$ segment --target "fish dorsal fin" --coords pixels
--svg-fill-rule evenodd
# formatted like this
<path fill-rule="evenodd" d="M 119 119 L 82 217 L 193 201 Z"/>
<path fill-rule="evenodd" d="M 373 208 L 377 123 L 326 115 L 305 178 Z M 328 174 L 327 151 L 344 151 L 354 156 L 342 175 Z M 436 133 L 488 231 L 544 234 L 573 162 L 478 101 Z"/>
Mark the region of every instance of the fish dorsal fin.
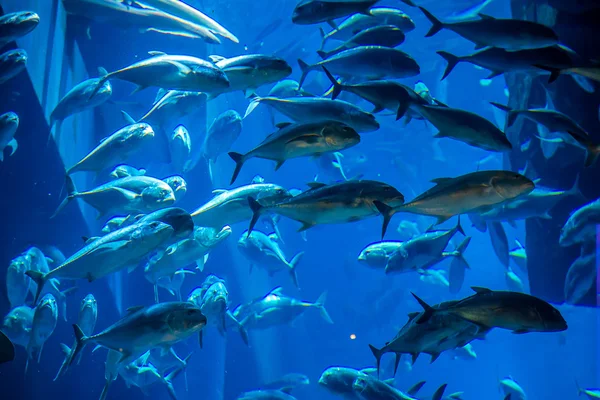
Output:
<path fill-rule="evenodd" d="M 278 286 L 270 291 L 266 296 L 274 294 L 275 295 L 282 295 L 283 288 L 280 286 Z"/>
<path fill-rule="evenodd" d="M 290 122 L 281 122 L 275 125 L 278 129 L 282 129 L 288 126 L 289 126 L 293 124 Z"/>
<path fill-rule="evenodd" d="M 160 51 L 148 51 L 148 53 L 149 55 L 154 57 L 157 56 L 161 56 L 168 55 L 164 52 Z"/>
<path fill-rule="evenodd" d="M 226 57 L 225 57 L 218 55 L 210 55 L 208 58 L 214 63 L 216 63 L 220 61 L 226 60 Z"/>
<path fill-rule="evenodd" d="M 133 306 L 126 309 L 127 312 L 129 313 L 133 313 L 142 309 L 145 306 L 141 306 L 141 305 L 139 306 Z"/>
<path fill-rule="evenodd" d="M 436 178 L 431 180 L 431 182 L 437 184 L 441 184 L 446 183 L 452 180 L 454 178 L 441 177 L 443 178 Z"/>
<path fill-rule="evenodd" d="M 312 189 L 316 189 L 321 188 L 328 185 L 318 182 L 310 182 L 306 184 Z"/>
<path fill-rule="evenodd" d="M 410 312 L 412 313 L 408 313 L 409 321 L 413 319 L 421 313 L 419 312 Z"/>
<path fill-rule="evenodd" d="M 491 290 L 487 288 L 475 286 L 473 286 L 470 288 L 478 294 L 481 294 L 492 293 L 492 290 Z"/>
<path fill-rule="evenodd" d="M 136 122 L 128 113 L 123 110 L 121 110 L 122 117 L 123 117 L 126 122 L 126 123 L 131 124 L 135 124 Z"/>
<path fill-rule="evenodd" d="M 104 76 L 108 75 L 108 74 L 107 70 L 103 67 L 98 67 L 98 73 L 100 77 L 104 77 Z"/>
<path fill-rule="evenodd" d="M 483 20 L 495 20 L 496 18 L 486 14 L 480 13 L 477 15 Z"/>
<path fill-rule="evenodd" d="M 280 389 L 280 391 L 289 395 L 289 393 L 290 395 L 293 389 L 293 387 L 284 387 Z"/>

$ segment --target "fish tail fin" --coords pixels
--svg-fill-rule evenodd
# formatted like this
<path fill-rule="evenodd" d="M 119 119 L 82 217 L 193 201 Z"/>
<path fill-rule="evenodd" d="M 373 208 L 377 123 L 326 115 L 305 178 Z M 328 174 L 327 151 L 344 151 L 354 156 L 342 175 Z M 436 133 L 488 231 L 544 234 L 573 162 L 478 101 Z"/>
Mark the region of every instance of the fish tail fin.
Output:
<path fill-rule="evenodd" d="M 105 400 L 107 397 L 108 391 L 110 386 L 112 382 L 112 379 L 108 378 L 110 379 L 106 379 L 106 381 L 100 396 L 100 399 L 98 400 Z"/>
<path fill-rule="evenodd" d="M 46 274 L 43 273 L 38 271 L 33 270 L 29 270 L 24 273 L 28 276 L 37 284 L 37 290 L 36 295 L 34 301 L 34 306 L 38 301 L 44 286 L 46 282 L 47 278 Z"/>
<path fill-rule="evenodd" d="M 571 196 L 579 198 L 586 201 L 586 197 L 582 194 L 580 187 L 580 175 L 579 173 L 576 177 L 575 181 L 571 188 L 565 193 L 567 196 Z"/>
<path fill-rule="evenodd" d="M 444 393 L 447 386 L 447 384 L 442 384 L 434 393 L 432 397 L 432 400 L 442 400 L 443 396 Z"/>
<path fill-rule="evenodd" d="M 433 314 L 435 310 L 424 301 L 421 299 L 415 294 L 411 292 L 411 293 L 415 299 L 419 302 L 419 304 L 423 307 L 424 311 L 423 315 L 417 320 L 417 324 L 421 324 L 426 322 L 430 319 Z"/>
<path fill-rule="evenodd" d="M 470 243 L 472 237 L 468 236 L 464 238 L 464 239 L 458 246 L 456 249 L 457 255 L 457 257 L 461 258 L 466 268 L 470 269 L 470 267 L 466 260 L 464 258 L 464 252 Z"/>
<path fill-rule="evenodd" d="M 320 27 L 319 30 L 320 35 L 321 39 L 320 51 L 321 50 L 324 48 L 326 40 L 326 35 L 322 27 Z"/>
<path fill-rule="evenodd" d="M 381 238 L 383 239 L 387 230 L 389 224 L 395 212 L 393 208 L 379 201 L 375 201 L 374 204 L 379 212 L 383 217 L 382 234 Z"/>
<path fill-rule="evenodd" d="M 299 85 L 298 88 L 299 90 L 302 86 L 307 76 L 311 69 L 311 66 L 302 60 L 298 58 L 298 64 L 302 72 L 301 77 L 299 81 Z"/>
<path fill-rule="evenodd" d="M 231 184 L 233 184 L 237 178 L 241 170 L 246 159 L 242 154 L 235 152 L 229 152 L 228 154 L 231 158 L 236 164 L 230 183 Z"/>
<path fill-rule="evenodd" d="M 85 335 L 81 329 L 77 324 L 73 324 L 74 333 L 76 338 L 76 344 L 71 354 L 73 354 L 72 355 L 69 361 L 70 365 L 84 347 L 89 339 L 89 338 L 85 336 Z"/>
<path fill-rule="evenodd" d="M 533 64 L 533 66 L 551 73 L 548 82 L 549 83 L 551 83 L 555 81 L 561 74 L 561 70 L 557 68 L 547 66 L 538 64 Z"/>
<path fill-rule="evenodd" d="M 323 69 L 328 78 L 331 82 L 333 86 L 332 95 L 332 100 L 335 100 L 341 93 L 343 89 L 343 87 L 327 69 L 323 66 Z"/>
<path fill-rule="evenodd" d="M 299 253 L 295 255 L 289 263 L 290 267 L 290 273 L 294 284 L 298 289 L 299 287 L 296 269 L 298 267 L 297 266 L 304 254 L 304 252 L 299 252 Z"/>
<path fill-rule="evenodd" d="M 324 291 L 319 297 L 314 304 L 319 310 L 323 319 L 329 324 L 333 324 L 333 321 L 325 308 L 325 304 L 327 296 L 327 291 Z"/>
<path fill-rule="evenodd" d="M 466 235 L 461 225 L 460 220 L 460 216 L 459 214 L 457 224 L 455 228 L 455 230 L 459 232 L 464 236 L 466 237 Z"/>
<path fill-rule="evenodd" d="M 60 343 L 61 352 L 64 354 L 65 358 L 55 377 L 53 381 L 55 381 L 61 376 L 65 373 L 68 368 L 69 363 L 71 356 L 72 351 L 71 350 L 66 344 L 62 343 Z"/>
<path fill-rule="evenodd" d="M 317 53 L 320 58 L 324 60 L 328 58 L 330 54 L 331 53 L 321 50 L 317 50 Z"/>
<path fill-rule="evenodd" d="M 51 217 L 51 219 L 56 217 L 68 203 L 76 197 L 78 193 L 77 192 L 72 179 L 69 175 L 66 175 L 65 179 L 65 183 L 67 191 L 67 196 L 63 200 Z"/>
<path fill-rule="evenodd" d="M 376 359 L 376 363 L 378 375 L 378 379 L 379 377 L 379 373 L 381 358 L 383 354 L 383 352 L 382 350 L 375 347 L 373 345 L 369 344 L 369 347 L 373 354 Z"/>
<path fill-rule="evenodd" d="M 188 361 L 192 354 L 191 352 L 184 360 L 184 363 L 178 368 L 169 373 L 163 380 L 166 386 L 170 396 L 172 400 L 177 400 L 177 398 L 172 382 L 181 372 L 186 370 L 187 365 L 187 361 Z"/>
<path fill-rule="evenodd" d="M 448 64 L 441 79 L 442 80 L 444 80 L 452 71 L 461 60 L 462 62 L 461 58 L 450 53 L 445 51 L 437 51 L 437 54 L 444 58 Z"/>
<path fill-rule="evenodd" d="M 253 215 L 249 225 L 248 232 L 248 236 L 251 234 L 254 227 L 258 221 L 259 218 L 264 209 L 265 208 L 259 204 L 254 198 L 250 197 L 248 197 L 248 202 L 251 209 L 253 213 Z"/>
<path fill-rule="evenodd" d="M 255 95 L 252 99 L 250 103 L 247 108 L 243 118 L 244 119 L 250 115 L 254 110 L 260 103 L 260 102 L 264 99 L 257 95 Z"/>
<path fill-rule="evenodd" d="M 440 21 L 432 14 L 429 11 L 422 7 L 418 7 L 432 24 L 432 26 L 428 32 L 425 36 L 426 37 L 430 37 L 436 34 L 442 29 L 444 28 L 444 24 Z"/>
<path fill-rule="evenodd" d="M 586 152 L 585 166 L 588 167 L 594 164 L 599 156 L 600 156 L 600 145 L 592 145 L 587 147 Z"/>

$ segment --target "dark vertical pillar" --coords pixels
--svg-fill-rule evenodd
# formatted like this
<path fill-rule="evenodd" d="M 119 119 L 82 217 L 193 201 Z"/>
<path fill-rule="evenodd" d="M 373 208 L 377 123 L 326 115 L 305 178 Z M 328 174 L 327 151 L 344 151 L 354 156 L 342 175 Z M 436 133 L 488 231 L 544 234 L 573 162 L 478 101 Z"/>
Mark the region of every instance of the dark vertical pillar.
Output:
<path fill-rule="evenodd" d="M 525 153 L 517 147 L 510 156 L 510 163 L 513 169 L 528 167 L 529 172 L 535 171 L 535 177 L 540 178 L 543 185 L 548 187 L 570 188 L 579 174 L 581 191 L 588 200 L 569 198 L 560 203 L 551 211 L 552 219 L 529 219 L 526 224 L 529 279 L 532 294 L 554 302 L 563 302 L 565 276 L 571 264 L 579 255 L 579 246 L 561 247 L 558 243 L 561 228 L 573 210 L 590 201 L 600 197 L 600 163 L 588 168 L 583 167 L 583 155 L 572 155 L 578 150 L 569 145 L 562 148 L 549 160 L 545 159 L 536 138 L 537 126 L 527 120 L 507 132 L 516 144 L 532 138 L 532 144 Z M 561 43 L 574 50 L 585 60 L 600 60 L 600 28 L 597 22 L 600 17 L 600 3 L 591 1 L 549 0 L 511 0 L 513 18 L 535 21 L 551 27 L 559 34 Z M 592 94 L 584 91 L 571 76 L 562 76 L 554 83 L 548 84 L 547 76 L 534 77 L 524 74 L 507 74 L 507 81 L 510 92 L 509 105 L 514 108 L 544 107 L 546 98 L 544 87 L 551 93 L 556 109 L 568 115 L 584 127 L 596 141 L 600 141 L 599 105 L 600 101 L 600 84 L 594 83 L 595 90 Z M 595 287 L 581 304 L 596 305 Z"/>

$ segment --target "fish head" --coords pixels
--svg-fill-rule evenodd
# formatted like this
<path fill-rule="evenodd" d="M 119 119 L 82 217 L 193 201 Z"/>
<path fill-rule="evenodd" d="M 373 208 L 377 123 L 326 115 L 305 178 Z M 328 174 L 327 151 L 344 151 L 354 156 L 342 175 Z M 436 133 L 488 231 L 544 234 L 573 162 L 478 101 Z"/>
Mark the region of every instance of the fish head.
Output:
<path fill-rule="evenodd" d="M 201 309 L 207 314 L 213 314 L 220 313 L 224 312 L 227 308 L 228 300 L 228 292 L 223 282 L 216 282 L 209 287 L 204 293 Z"/>
<path fill-rule="evenodd" d="M 131 233 L 131 239 L 133 243 L 133 246 L 143 246 L 144 249 L 152 249 L 171 238 L 174 233 L 174 229 L 169 225 L 159 221 L 150 221 L 152 222 L 142 223 Z"/>
<path fill-rule="evenodd" d="M 27 61 L 28 57 L 26 51 L 22 49 L 14 49 L 16 50 L 12 50 L 5 53 L 4 56 L 9 63 L 14 64 L 25 64 Z"/>
<path fill-rule="evenodd" d="M 325 2 L 318 0 L 303 0 L 298 3 L 293 11 L 292 18 L 292 22 L 296 24 L 307 24 L 312 23 L 315 15 L 319 15 L 323 12 L 323 8 L 327 6 L 327 4 L 322 4 Z"/>
<path fill-rule="evenodd" d="M 182 125 L 178 125 L 174 130 L 171 140 L 174 142 L 180 142 L 182 146 L 186 148 L 191 150 L 191 139 L 188 130 Z"/>
<path fill-rule="evenodd" d="M 518 173 L 507 171 L 501 171 L 493 176 L 490 180 L 489 184 L 501 198 L 506 200 L 515 198 L 529 193 L 535 189 L 535 183 L 525 176 Z"/>
<path fill-rule="evenodd" d="M 37 27 L 40 21 L 39 15 L 37 13 L 29 11 L 22 11 L 13 14 L 6 23 L 11 25 L 13 32 L 19 35 L 24 35 L 30 32 Z"/>
<path fill-rule="evenodd" d="M 156 135 L 153 129 L 149 124 L 145 123 L 137 123 L 130 125 L 127 129 L 127 133 L 124 137 L 130 138 L 134 137 L 140 139 L 147 139 L 152 138 Z"/>
<path fill-rule="evenodd" d="M 48 263 L 46 257 L 40 249 L 36 247 L 30 247 L 25 253 L 25 257 L 28 261 L 30 269 L 40 272 L 45 273 L 49 271 Z"/>
<path fill-rule="evenodd" d="M 0 116 L 0 131 L 2 136 L 6 136 L 12 138 L 18 127 L 19 123 L 19 118 L 17 114 L 13 112 L 6 112 Z"/>
<path fill-rule="evenodd" d="M 232 231 L 231 226 L 225 225 L 220 231 L 214 228 L 206 227 L 196 227 L 194 231 L 194 240 L 200 243 L 203 247 L 208 248 L 213 248 L 226 239 L 231 235 Z"/>
<path fill-rule="evenodd" d="M 396 188 L 387 184 L 381 184 L 378 189 L 375 200 L 379 200 L 387 205 L 392 207 L 396 207 L 404 204 L 404 198 L 403 194 L 399 192 Z"/>
<path fill-rule="evenodd" d="M 167 318 L 167 323 L 171 329 L 175 334 L 182 333 L 186 333 L 198 331 L 207 325 L 207 319 L 196 305 L 189 303 L 181 303 L 181 307 L 175 309 L 170 312 Z"/>
<path fill-rule="evenodd" d="M 561 229 L 559 239 L 559 244 L 562 246 L 569 246 L 574 244 L 578 242 L 581 230 L 581 223 L 576 218 L 570 217 L 565 224 Z"/>
<path fill-rule="evenodd" d="M 95 310 L 97 310 L 97 302 L 93 294 L 89 293 L 91 294 L 86 295 L 84 299 L 82 300 L 80 309 L 83 311 L 85 309 L 89 309 L 93 311 L 95 314 Z"/>
<path fill-rule="evenodd" d="M 321 130 L 321 133 L 329 146 L 339 149 L 343 149 L 354 146 L 360 142 L 360 135 L 351 127 L 342 123 L 332 121 L 325 124 Z"/>
<path fill-rule="evenodd" d="M 28 276 L 23 274 L 32 267 L 30 267 L 30 260 L 27 256 L 20 255 L 15 258 L 11 261 L 9 265 L 8 270 L 12 274 L 19 275 L 23 275 L 26 279 Z"/>
<path fill-rule="evenodd" d="M 36 310 L 47 309 L 51 311 L 52 315 L 56 315 L 57 313 L 57 303 L 55 298 L 52 294 L 48 293 L 47 294 L 43 296 L 36 307 Z"/>
<path fill-rule="evenodd" d="M 190 294 L 187 299 L 188 302 L 193 304 L 197 307 L 199 308 L 201 304 L 204 290 L 205 289 L 197 287 Z"/>
<path fill-rule="evenodd" d="M 112 86 L 108 80 L 107 80 L 102 83 L 102 84 L 98 90 L 93 96 L 94 98 L 99 99 L 103 99 L 103 101 L 107 100 L 108 98 L 112 96 Z"/>
<path fill-rule="evenodd" d="M 353 382 L 360 373 L 359 371 L 350 368 L 340 367 L 330 367 L 324 371 L 319 379 L 318 383 L 335 393 L 341 393 L 348 392 L 353 383 Z"/>
<path fill-rule="evenodd" d="M 559 310 L 554 307 L 550 304 L 544 301 L 540 301 L 536 304 L 535 308 L 540 318 L 543 323 L 543 332 L 558 332 L 566 330 L 568 327 L 566 322 L 564 318 L 561 314 Z"/>
<path fill-rule="evenodd" d="M 388 257 L 386 251 L 380 246 L 374 245 L 370 245 L 362 250 L 357 259 L 359 262 L 363 262 L 369 265 L 377 265 L 383 263 L 385 263 Z"/>
<path fill-rule="evenodd" d="M 176 199 L 175 194 L 172 188 L 165 182 L 161 182 L 161 184 L 156 184 L 148 187 L 143 190 L 141 194 L 144 203 L 152 208 L 157 207 L 167 207 L 175 203 Z"/>
<path fill-rule="evenodd" d="M 269 78 L 269 80 L 275 81 L 279 81 L 289 76 L 292 72 L 292 68 L 284 59 L 277 57 L 263 57 L 260 61 L 260 63 L 255 67 L 262 72 L 262 75 Z"/>
<path fill-rule="evenodd" d="M 178 175 L 174 175 L 176 176 L 169 177 L 162 180 L 169 185 L 173 191 L 175 195 L 176 201 L 180 201 L 183 198 L 187 191 L 187 185 L 185 179 Z"/>

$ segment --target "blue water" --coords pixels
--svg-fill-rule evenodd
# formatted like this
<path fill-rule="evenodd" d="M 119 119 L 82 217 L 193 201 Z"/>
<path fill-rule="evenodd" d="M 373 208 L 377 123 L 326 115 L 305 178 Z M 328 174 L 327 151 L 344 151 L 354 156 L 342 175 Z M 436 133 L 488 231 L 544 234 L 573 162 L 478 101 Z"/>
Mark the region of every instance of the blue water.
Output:
<path fill-rule="evenodd" d="M 21 117 L 18 152 L 0 164 L 1 199 L 0 271 L 29 246 L 56 245 L 67 257 L 82 247 L 81 236 L 96 236 L 106 220 L 96 220 L 93 208 L 72 204 L 54 220 L 48 219 L 64 196 L 64 170 L 88 152 L 98 141 L 125 125 L 119 112 L 122 108 L 135 117 L 143 115 L 155 100 L 155 88 L 131 95 L 132 85 L 114 80 L 112 102 L 69 119 L 63 125 L 63 142 L 46 145 L 48 112 L 69 88 L 95 74 L 100 65 L 110 72 L 144 58 L 148 51 L 159 50 L 169 54 L 191 54 L 207 59 L 208 55 L 237 56 L 251 51 L 282 56 L 295 69 L 289 79 L 300 79 L 297 58 L 316 63 L 320 39 L 317 25 L 301 26 L 290 23 L 296 0 L 188 0 L 230 30 L 241 40 L 238 45 L 225 40 L 221 45 L 205 45 L 202 41 L 120 29 L 109 24 L 90 23 L 66 15 L 59 2 L 4 0 L 5 12 L 30 9 L 39 13 L 42 21 L 36 31 L 16 43 L 31 54 L 28 70 L 2 86 L 1 112 L 16 111 Z M 406 321 L 406 314 L 421 309 L 409 292 L 414 292 L 431 304 L 470 296 L 470 285 L 506 291 L 504 268 L 494 254 L 489 235 L 476 231 L 464 217 L 463 224 L 472 240 L 466 255 L 471 266 L 461 292 L 451 295 L 447 288 L 422 282 L 417 274 L 388 276 L 360 265 L 355 258 L 366 245 L 379 240 L 382 221 L 378 217 L 351 224 L 318 226 L 308 231 L 306 242 L 297 232 L 298 224 L 283 217 L 279 225 L 285 243 L 282 247 L 288 259 L 300 251 L 306 252 L 298 267 L 299 291 L 284 272 L 271 277 L 259 268 L 249 273 L 248 261 L 237 251 L 237 242 L 247 223 L 235 224 L 231 238 L 211 252 L 204 273 L 187 276 L 182 289 L 184 299 L 210 272 L 226 280 L 231 309 L 282 285 L 286 294 L 311 302 L 327 290 L 326 308 L 335 324 L 326 324 L 316 311 L 310 310 L 290 325 L 250 332 L 249 348 L 232 329 L 224 339 L 213 326 L 205 328 L 202 350 L 194 337 L 174 346 L 180 357 L 193 353 L 187 369 L 188 391 L 181 376 L 174 383 L 178 399 L 230 399 L 290 372 L 307 374 L 311 383 L 292 392 L 297 399 L 337 399 L 316 382 L 328 366 L 369 367 L 376 363 L 367 344 L 381 347 Z M 444 353 L 433 365 L 425 354 L 409 369 L 403 359 L 394 386 L 404 391 L 421 379 L 428 382 L 419 395 L 427 399 L 440 384 L 448 383 L 447 394 L 464 390 L 464 400 L 501 399 L 498 380 L 509 375 L 519 382 L 530 399 L 576 399 L 575 379 L 585 387 L 600 387 L 600 322 L 597 308 L 557 305 L 569 325 L 567 332 L 518 335 L 497 328 L 485 340 L 472 342 L 478 360 L 456 360 Z M 68 321 L 59 317 L 56 329 L 45 344 L 40 363 L 31 362 L 25 376 L 26 349 L 17 345 L 15 361 L 0 366 L 0 399 L 98 399 L 103 386 L 106 350 L 84 349 L 81 364 L 72 367 L 64 377 L 52 382 L 63 359 L 59 343 L 71 344 L 80 301 L 91 292 L 98 301 L 97 333 L 120 318 L 119 308 L 153 304 L 153 289 L 139 268 L 131 274 L 119 273 L 122 288 L 117 297 L 113 291 L 115 276 L 91 282 L 77 281 L 77 291 L 67 298 Z M 377 116 L 381 130 L 361 135 L 361 144 L 345 152 L 350 175 L 389 183 L 410 199 L 430 187 L 430 179 L 472 173 L 489 153 L 449 139 L 433 139 L 434 127 L 421 121 L 397 122 L 392 116 Z M 490 73 L 461 63 L 444 82 L 439 81 L 446 64 L 434 51 L 444 49 L 456 54 L 470 54 L 473 44 L 445 31 L 432 38 L 423 38 L 430 25 L 419 11 L 390 0 L 377 5 L 402 7 L 417 24 L 400 48 L 414 57 L 422 68 L 420 76 L 399 81 L 409 86 L 423 80 L 435 98 L 453 106 L 471 111 L 503 126 L 505 120 L 489 106 L 489 101 L 507 103 L 506 81 L 500 76 L 485 87 L 480 81 Z M 321 172 L 315 159 L 291 159 L 276 173 L 270 161 L 253 159 L 245 164 L 235 186 L 249 183 L 255 175 L 287 188 L 304 188 Z M 189 190 L 178 206 L 190 211 L 209 201 L 213 189 L 227 189 L 234 165 L 227 155 L 220 155 L 212 184 L 204 162 L 185 176 Z M 221 95 L 194 114 L 172 123 L 186 125 L 194 143 L 200 143 L 214 118 L 229 108 L 243 115 L 250 101 L 239 92 Z M 243 131 L 231 150 L 245 152 L 274 131 L 267 106 L 261 106 L 243 121 Z M 112 384 L 108 399 L 147 399 L 137 387 L 127 388 L 121 377 Z M 425 228 L 434 220 L 403 213 L 393 218 L 386 240 L 401 238 L 396 229 L 402 220 L 419 222 Z M 173 167 L 141 158 L 133 165 L 146 167 L 150 176 L 165 177 L 174 174 Z M 323 92 L 328 86 L 324 73 L 311 72 L 304 89 Z M 484 12 L 501 18 L 511 16 L 510 1 L 496 0 Z M 525 238 L 525 224 L 520 221 L 515 228 L 505 226 L 510 244 Z M 282 24 L 261 42 L 254 41 L 258 32 L 277 19 Z M 482 165 L 481 169 L 503 169 L 509 164 L 498 155 Z M 75 179 L 78 187 L 92 187 L 95 175 L 83 173 Z M 153 399 L 169 399 L 167 391 L 157 383 L 148 396 Z M 451 14 L 452 8 L 426 2 L 440 16 Z M 391 377 L 392 354 L 385 355 L 382 362 L 387 378 Z M 342 97 L 371 111 L 371 105 L 346 94 Z M 0 314 L 10 311 L 5 294 L 0 299 Z M 43 33 L 52 28 L 64 34 L 50 39 Z M 160 288 L 161 302 L 176 299 Z M 259 95 L 267 95 L 273 84 L 257 89 Z M 5 288 L 5 272 L 1 272 L 0 287 Z M 475 2 L 460 1 L 462 10 Z M 527 276 L 517 271 L 528 289 Z M 442 226 L 452 227 L 455 219 Z M 277 122 L 286 120 L 277 114 Z"/>

